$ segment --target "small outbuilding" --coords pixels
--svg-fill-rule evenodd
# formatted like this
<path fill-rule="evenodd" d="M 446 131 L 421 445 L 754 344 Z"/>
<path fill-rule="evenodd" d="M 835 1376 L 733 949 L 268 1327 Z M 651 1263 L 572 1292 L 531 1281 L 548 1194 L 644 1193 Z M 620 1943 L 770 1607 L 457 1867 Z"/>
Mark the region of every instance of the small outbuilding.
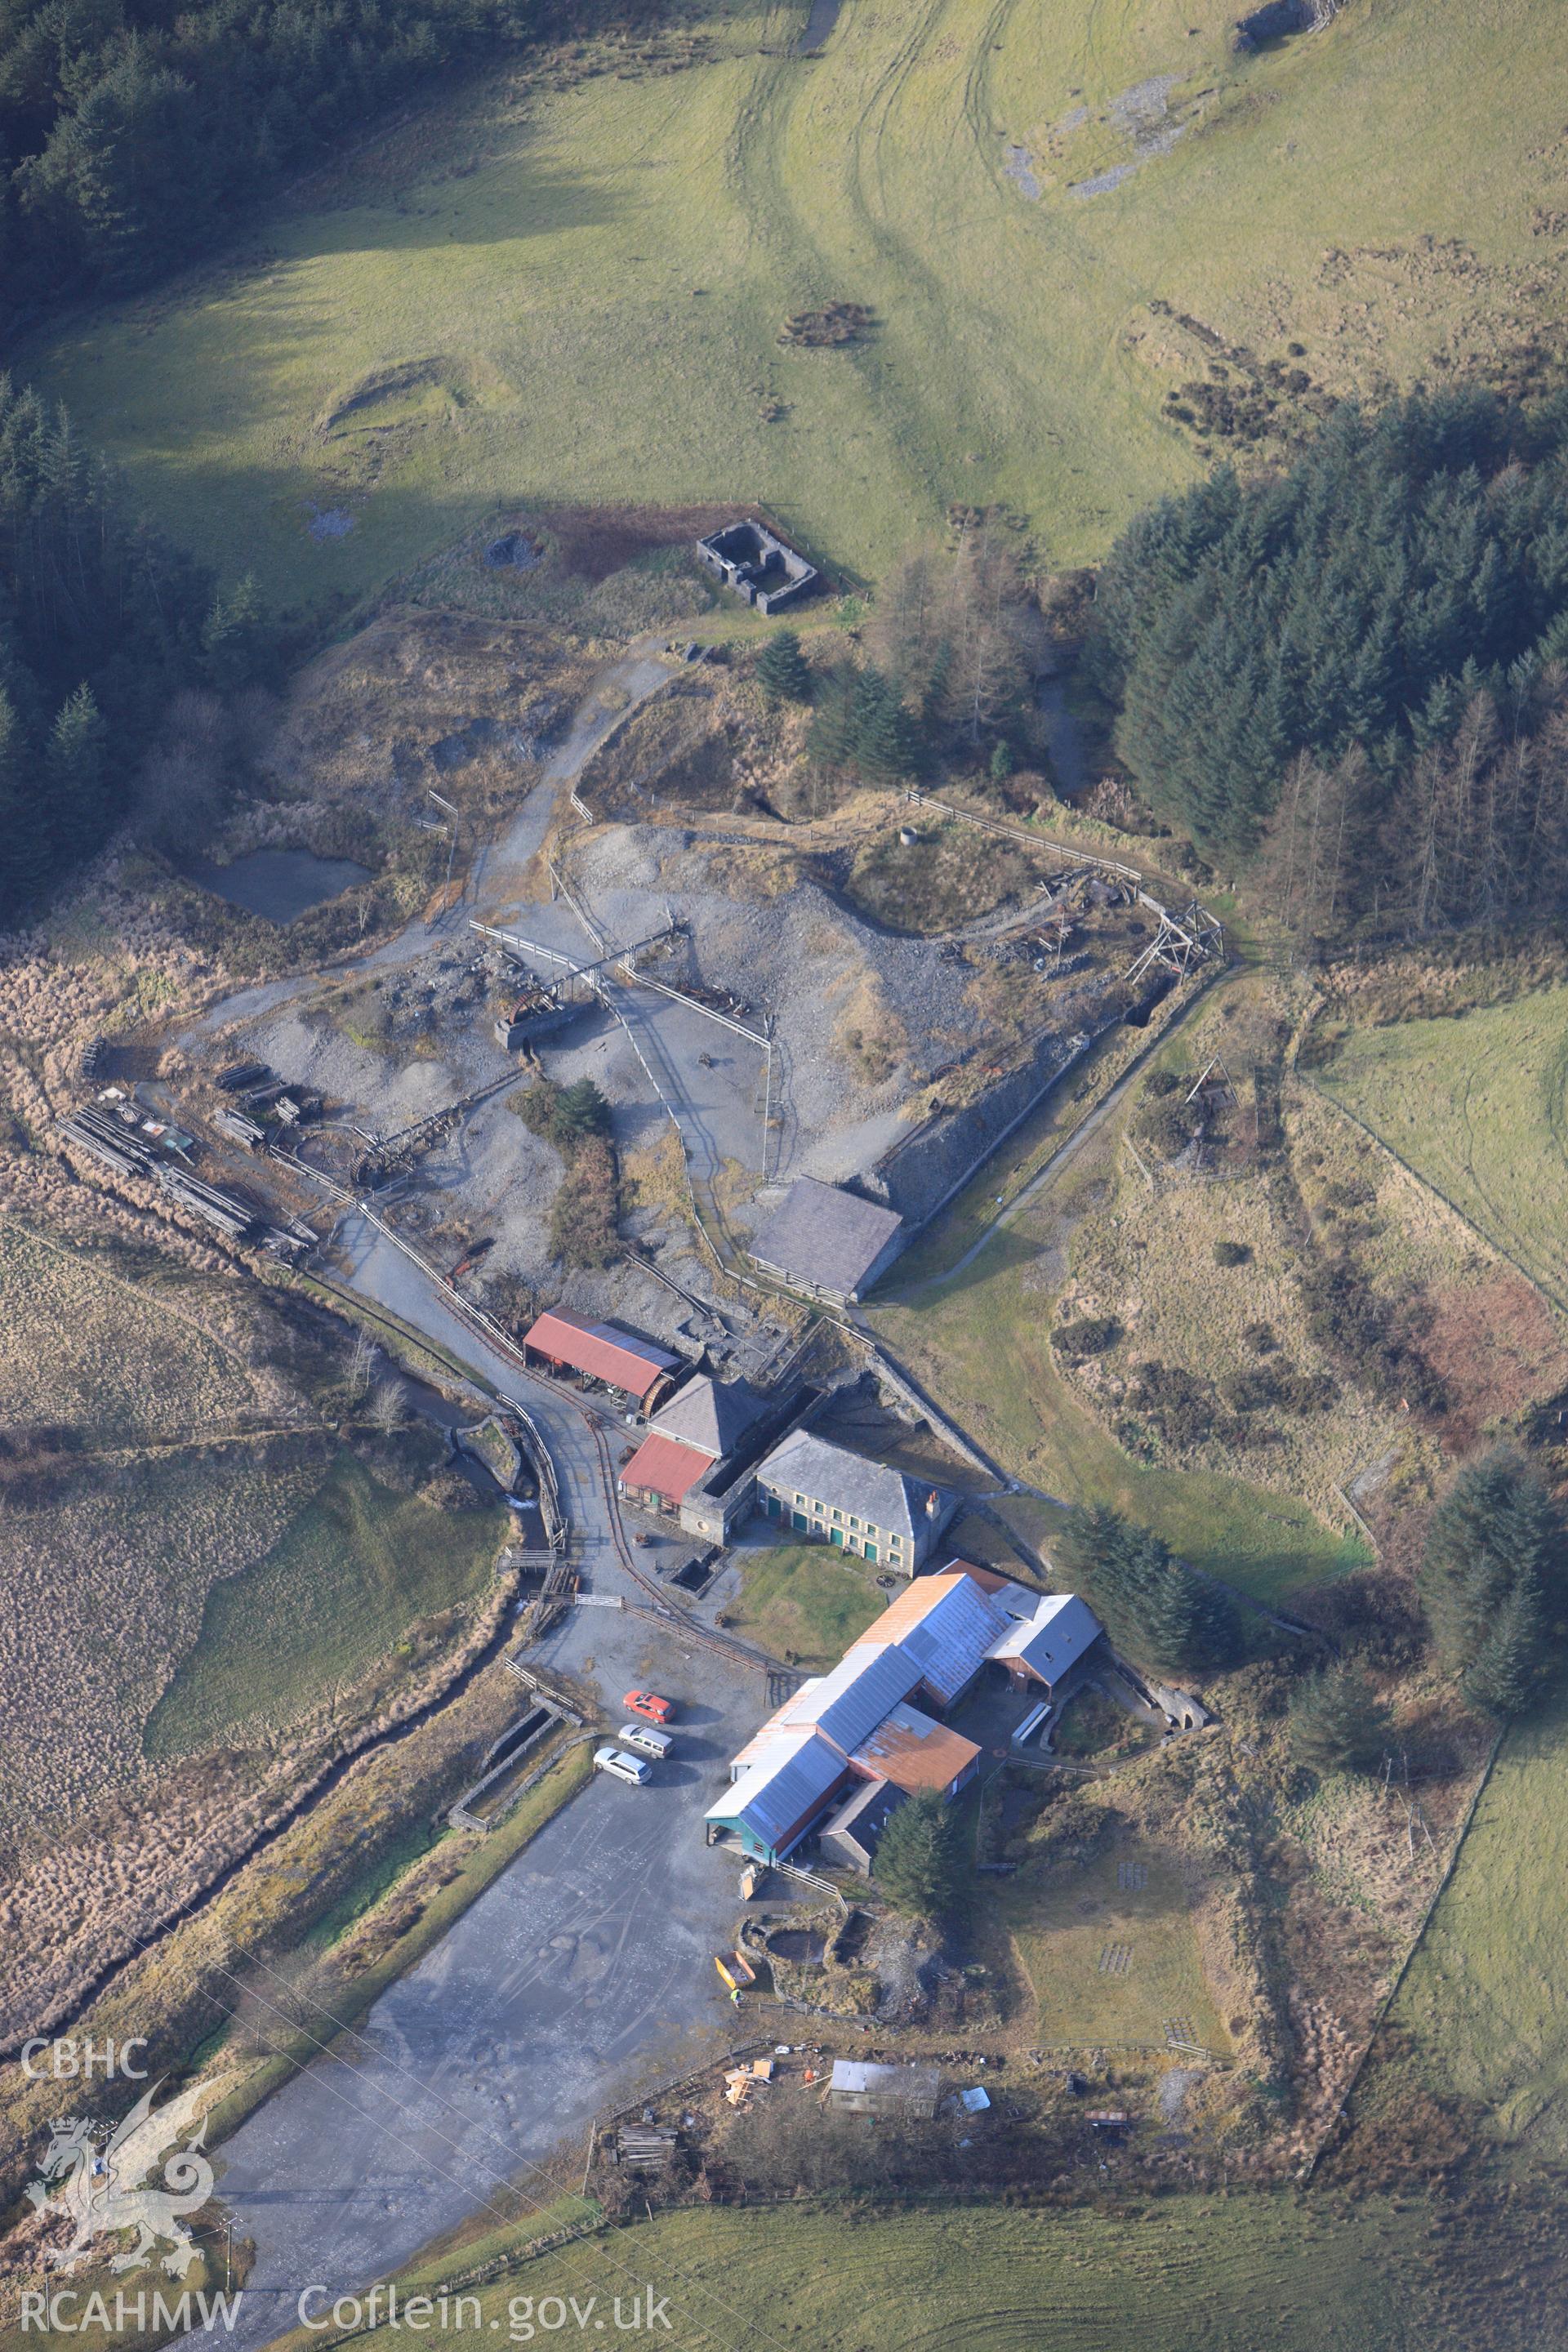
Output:
<path fill-rule="evenodd" d="M 876 1852 L 889 1818 L 904 1800 L 904 1791 L 884 1780 L 867 1779 L 852 1790 L 819 1830 L 817 1842 L 822 1860 L 826 1866 L 850 1869 L 868 1880 L 872 1874 Z"/>
<path fill-rule="evenodd" d="M 940 2092 L 940 2070 L 932 2065 L 892 2065 L 837 2059 L 833 2065 L 827 2105 L 839 2112 L 868 2114 L 887 2120 L 915 2120 L 934 2118 Z"/>

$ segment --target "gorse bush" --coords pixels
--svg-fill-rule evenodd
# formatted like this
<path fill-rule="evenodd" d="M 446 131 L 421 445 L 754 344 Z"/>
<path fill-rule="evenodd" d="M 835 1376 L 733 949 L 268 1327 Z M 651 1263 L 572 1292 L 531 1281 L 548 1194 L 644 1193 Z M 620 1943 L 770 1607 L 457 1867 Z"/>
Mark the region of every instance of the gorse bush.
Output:
<path fill-rule="evenodd" d="M 554 1144 L 566 1161 L 566 1171 L 552 1205 L 549 1230 L 552 1252 L 571 1267 L 602 1267 L 612 1264 L 621 1252 L 618 1224 L 620 1200 L 619 1171 L 609 1138 L 611 1107 L 595 1082 L 585 1077 L 564 1088 L 542 1076 L 508 1101 L 530 1129 Z"/>

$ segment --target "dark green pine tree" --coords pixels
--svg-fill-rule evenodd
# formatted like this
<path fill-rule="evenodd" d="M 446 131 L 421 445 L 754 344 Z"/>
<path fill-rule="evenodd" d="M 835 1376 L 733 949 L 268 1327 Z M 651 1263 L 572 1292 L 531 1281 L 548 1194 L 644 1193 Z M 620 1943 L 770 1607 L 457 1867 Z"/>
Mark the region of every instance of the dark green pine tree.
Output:
<path fill-rule="evenodd" d="M 1360 1669 L 1349 1663 L 1330 1665 L 1306 1677 L 1298 1686 L 1289 1704 L 1289 1734 L 1292 1749 L 1299 1760 L 1317 1770 L 1373 1770 L 1386 1750 L 1389 1735 L 1388 1712 Z"/>
<path fill-rule="evenodd" d="M 941 1922 L 950 1917 L 957 1907 L 964 1881 L 958 1820 L 940 1790 L 924 1790 L 905 1800 L 889 1818 L 877 1849 L 872 1874 L 879 1889 L 895 1908 L 910 1915 Z"/>
<path fill-rule="evenodd" d="M 857 733 L 857 688 L 854 672 L 836 674 L 818 698 L 806 736 L 807 755 L 820 767 L 837 770 L 853 764 Z"/>
<path fill-rule="evenodd" d="M 1172 1559 L 1163 1540 L 1150 1531 L 1133 1530 L 1124 1543 L 1120 1571 L 1132 1623 L 1131 1643 L 1152 1665 L 1168 1670 L 1216 1670 L 1233 1662 L 1240 1644 L 1235 1605 L 1227 1592 Z"/>
<path fill-rule="evenodd" d="M 607 1135 L 611 1122 L 611 1107 L 606 1097 L 592 1078 L 583 1077 L 563 1090 L 555 1101 L 553 1123 L 559 1138 L 569 1140 L 590 1135 Z"/>
<path fill-rule="evenodd" d="M 1503 1721 L 1526 1711 L 1537 1696 L 1546 1675 L 1551 1651 L 1536 1595 L 1523 1589 L 1513 1591 L 1502 1603 L 1480 1649 L 1462 1676 L 1461 1686 L 1468 1701 L 1494 1717 Z"/>
<path fill-rule="evenodd" d="M 800 638 L 795 631 L 785 628 L 769 639 L 757 661 L 756 677 L 769 702 L 776 704 L 785 700 L 805 704 L 812 699 L 812 675 L 802 650 Z"/>
<path fill-rule="evenodd" d="M 8 688 L 0 684 L 0 915 L 15 914 L 33 899 L 47 878 L 52 856 L 49 837 L 36 794 L 29 792 L 30 761 L 21 721 Z"/>
<path fill-rule="evenodd" d="M 890 782 L 910 777 L 918 765 L 918 744 L 914 723 L 892 683 L 874 669 L 864 670 L 856 701 L 853 753 L 854 765 L 871 782 Z"/>
<path fill-rule="evenodd" d="M 1516 1646 L 1522 1624 L 1532 1627 L 1540 1682 L 1561 1650 L 1568 1545 L 1561 1511 L 1523 1457 L 1503 1447 L 1466 1467 L 1432 1517 L 1418 1580 L 1439 1658 L 1449 1671 L 1465 1675 L 1489 1654 L 1500 1690 L 1502 1669 L 1496 1643 L 1505 1623 L 1510 1630 L 1509 1648 Z"/>
<path fill-rule="evenodd" d="M 1126 1521 L 1110 1505 L 1074 1506 L 1068 1513 L 1052 1546 L 1055 1567 L 1092 1599 L 1097 1592 L 1109 1600 L 1129 1528 Z"/>
<path fill-rule="evenodd" d="M 49 735 L 43 763 L 46 794 L 44 813 L 56 861 L 63 863 L 91 853 L 101 836 L 108 803 L 108 731 L 91 689 L 83 683 L 59 709 Z"/>
<path fill-rule="evenodd" d="M 247 574 L 231 592 L 215 596 L 201 632 L 201 646 L 208 683 L 216 692 L 228 693 L 256 678 L 265 661 L 266 627 L 254 576 Z"/>

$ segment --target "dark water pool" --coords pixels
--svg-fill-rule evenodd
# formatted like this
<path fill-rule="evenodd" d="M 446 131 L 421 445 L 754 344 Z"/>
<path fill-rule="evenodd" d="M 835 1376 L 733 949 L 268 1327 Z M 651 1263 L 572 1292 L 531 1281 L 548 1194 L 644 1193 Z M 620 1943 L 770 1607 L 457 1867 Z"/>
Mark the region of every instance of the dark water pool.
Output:
<path fill-rule="evenodd" d="M 231 903 L 280 925 L 289 923 L 313 907 L 327 902 L 370 877 L 368 869 L 348 858 L 324 858 L 301 849 L 265 849 L 245 854 L 224 866 L 204 860 L 190 861 L 184 868 L 187 877 Z"/>
<path fill-rule="evenodd" d="M 797 54 L 807 55 L 821 49 L 836 26 L 844 0 L 813 0 L 806 27 L 797 46 Z"/>

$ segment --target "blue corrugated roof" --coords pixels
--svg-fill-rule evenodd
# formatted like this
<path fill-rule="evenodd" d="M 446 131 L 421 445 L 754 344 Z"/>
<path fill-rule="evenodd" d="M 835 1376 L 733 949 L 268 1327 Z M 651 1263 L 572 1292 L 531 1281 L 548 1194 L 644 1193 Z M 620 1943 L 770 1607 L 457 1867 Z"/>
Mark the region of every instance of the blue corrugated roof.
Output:
<path fill-rule="evenodd" d="M 785 1727 L 815 1727 L 847 1756 L 902 1698 L 906 1698 L 920 1678 L 920 1668 L 896 1644 L 879 1645 L 864 1642 L 855 1644 L 833 1670 L 800 1690 L 778 1710 L 777 1722 Z"/>
<path fill-rule="evenodd" d="M 774 1853 L 810 1812 L 826 1798 L 847 1770 L 843 1758 L 813 1729 L 803 1729 L 797 1744 L 787 1748 L 781 1739 L 768 1759 L 756 1765 L 709 1808 L 705 1818 L 728 1825 L 744 1826 L 758 1843 Z"/>
<path fill-rule="evenodd" d="M 979 1669 L 1005 1625 L 1005 1617 L 976 1581 L 962 1573 L 942 1580 L 948 1587 L 909 1630 L 900 1634 L 898 1645 L 918 1668 L 918 1674 L 942 1705 L 952 1704 Z M 918 1595 L 920 1584 L 910 1589 Z"/>

